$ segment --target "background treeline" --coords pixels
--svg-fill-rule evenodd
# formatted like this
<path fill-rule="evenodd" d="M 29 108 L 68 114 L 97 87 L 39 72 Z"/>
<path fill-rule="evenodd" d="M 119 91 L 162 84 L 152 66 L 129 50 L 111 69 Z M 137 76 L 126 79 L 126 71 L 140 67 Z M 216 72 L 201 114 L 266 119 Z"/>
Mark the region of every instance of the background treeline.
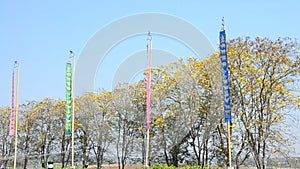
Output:
<path fill-rule="evenodd" d="M 285 158 L 287 163 L 292 162 L 297 163 L 298 158 L 291 158 L 294 154 L 294 146 L 297 141 L 295 126 L 298 122 L 294 112 L 299 112 L 299 75 L 300 71 L 299 44 L 288 37 L 275 40 L 247 37 L 230 40 L 227 45 L 229 64 L 229 74 L 232 104 L 232 114 L 233 120 L 231 125 L 232 159 L 235 166 L 247 165 L 248 161 L 254 161 L 257 168 L 264 168 L 271 163 L 272 159 Z M 205 166 L 228 166 L 227 127 L 223 117 L 222 81 L 219 54 L 215 54 L 203 60 L 193 57 L 160 67 L 152 69 L 150 152 L 150 163 L 162 163 L 175 166 L 182 164 Z M 145 122 L 146 102 L 146 83 L 144 79 L 134 84 L 121 84 L 111 92 L 103 90 L 97 93 L 87 93 L 76 98 L 75 103 L 75 159 L 82 167 L 92 163 L 99 167 L 105 162 L 117 163 L 123 168 L 125 164 L 134 159 L 140 163 L 144 162 L 145 154 L 146 126 Z M 19 106 L 18 157 L 18 166 L 26 168 L 32 159 L 38 164 L 46 164 L 49 160 L 61 163 L 61 167 L 70 166 L 70 146 L 71 136 L 65 133 L 65 101 L 48 98 L 41 100 L 35 100 L 27 101 Z M 10 107 L 2 107 L 0 111 L 0 165 L 4 167 L 12 166 L 14 149 L 14 138 L 8 136 L 9 130 Z"/>

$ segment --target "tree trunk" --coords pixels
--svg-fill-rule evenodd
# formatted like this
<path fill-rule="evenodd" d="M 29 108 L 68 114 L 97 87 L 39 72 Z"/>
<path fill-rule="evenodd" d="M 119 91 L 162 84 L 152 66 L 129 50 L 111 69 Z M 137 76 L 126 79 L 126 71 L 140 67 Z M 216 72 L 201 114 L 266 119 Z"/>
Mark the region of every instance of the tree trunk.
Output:
<path fill-rule="evenodd" d="M 44 146 L 45 148 L 44 144 L 41 148 L 40 155 L 40 160 L 43 168 L 46 168 L 46 163 L 44 155 L 45 154 L 44 151 Z"/>
<path fill-rule="evenodd" d="M 144 145 L 146 144 L 145 139 L 146 141 L 146 135 L 142 134 L 143 141 L 142 144 L 142 164 L 146 163 L 145 162 L 146 146 Z"/>
<path fill-rule="evenodd" d="M 167 152 L 167 148 L 165 138 L 164 132 L 163 134 L 163 146 L 165 159 L 168 166 L 170 166 L 170 163 Z"/>
<path fill-rule="evenodd" d="M 28 160 L 28 156 L 26 154 L 24 161 L 23 169 L 26 169 L 27 167 Z"/>
<path fill-rule="evenodd" d="M 207 166 L 209 162 L 208 159 L 208 154 L 209 152 L 208 147 L 208 143 L 209 139 L 206 140 L 205 152 L 206 156 L 205 157 L 205 163 Z"/>
<path fill-rule="evenodd" d="M 1 165 L 3 168 L 7 168 L 7 166 L 8 160 L 3 160 Z"/>
<path fill-rule="evenodd" d="M 29 147 L 28 143 L 29 141 L 29 134 L 27 133 L 26 137 L 25 140 L 26 138 L 25 145 L 24 149 L 26 154 L 27 155 L 25 155 L 23 168 L 26 169 L 27 167 L 28 162 L 28 158 L 29 150 L 28 151 Z"/>
<path fill-rule="evenodd" d="M 122 158 L 122 169 L 125 169 L 125 164 L 126 166 L 125 162 L 124 158 L 123 160 Z"/>
<path fill-rule="evenodd" d="M 65 150 L 65 134 L 63 134 L 61 142 L 61 165 L 62 163 L 61 167 L 64 168 L 65 166 L 65 153 L 66 155 Z"/>
<path fill-rule="evenodd" d="M 263 169 L 266 169 L 267 165 L 266 156 L 266 142 L 264 139 L 263 144 L 263 159 L 262 163 L 263 161 L 263 167 L 262 165 Z"/>
<path fill-rule="evenodd" d="M 100 161 L 97 160 L 97 169 L 101 169 L 101 165 L 102 165 Z"/>
<path fill-rule="evenodd" d="M 62 153 L 61 158 L 61 163 L 62 163 L 61 167 L 64 168 L 65 166 L 65 153 Z"/>
<path fill-rule="evenodd" d="M 100 169 L 101 167 L 101 161 L 99 155 L 99 151 L 97 155 L 96 155 L 97 169 Z"/>
<path fill-rule="evenodd" d="M 104 152 L 105 151 L 104 148 L 100 148 L 102 147 L 98 145 L 97 148 L 96 160 L 97 162 L 97 169 L 100 169 L 102 164 Z"/>
<path fill-rule="evenodd" d="M 175 145 L 171 150 L 172 161 L 172 165 L 174 165 L 176 167 L 180 166 L 179 165 L 178 157 L 179 151 L 179 145 Z"/>
<path fill-rule="evenodd" d="M 201 166 L 203 169 L 205 165 L 204 161 L 205 163 L 205 158 L 204 160 L 205 156 L 205 148 L 206 146 L 204 142 L 203 145 L 202 149 L 203 151 L 201 159 Z"/>
<path fill-rule="evenodd" d="M 235 168 L 238 169 L 239 169 L 239 153 L 241 152 L 238 152 L 235 158 Z"/>
<path fill-rule="evenodd" d="M 69 162 L 70 164 L 71 151 L 69 149 L 69 152 L 67 156 L 66 163 L 66 165 L 67 167 Z"/>

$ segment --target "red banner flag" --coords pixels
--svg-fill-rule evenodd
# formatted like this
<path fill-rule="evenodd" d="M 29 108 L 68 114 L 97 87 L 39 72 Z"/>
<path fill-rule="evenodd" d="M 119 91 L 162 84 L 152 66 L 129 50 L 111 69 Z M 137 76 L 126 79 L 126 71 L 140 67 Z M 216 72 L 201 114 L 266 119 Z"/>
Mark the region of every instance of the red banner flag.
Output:
<path fill-rule="evenodd" d="M 9 135 L 12 136 L 14 135 L 14 130 L 15 120 L 14 105 L 14 72 L 13 70 L 12 77 L 12 98 L 11 111 L 10 122 L 10 126 Z"/>
<path fill-rule="evenodd" d="M 147 80 L 146 78 L 146 84 L 147 82 L 146 87 L 146 111 L 147 125 L 147 129 L 150 129 L 150 82 L 151 84 L 150 75 L 151 77 L 150 72 L 151 69 L 149 67 L 149 69 L 146 76 Z"/>

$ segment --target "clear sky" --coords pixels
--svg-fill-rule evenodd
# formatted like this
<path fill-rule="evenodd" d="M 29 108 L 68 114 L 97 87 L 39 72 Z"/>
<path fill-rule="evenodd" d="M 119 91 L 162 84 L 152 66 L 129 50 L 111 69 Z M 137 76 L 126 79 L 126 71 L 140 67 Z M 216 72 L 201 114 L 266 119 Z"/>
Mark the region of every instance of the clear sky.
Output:
<path fill-rule="evenodd" d="M 300 40 L 300 1 L 296 0 L 279 0 L 223 1 L 209 0 L 204 1 L 196 0 L 150 0 L 146 1 L 140 0 L 115 1 L 117 0 L 103 1 L 98 0 L 92 1 L 73 1 L 69 0 L 35 1 L 30 0 L 24 1 L 0 1 L 0 66 L 0 106 L 9 106 L 11 99 L 11 74 L 14 61 L 18 60 L 21 66 L 20 93 L 19 92 L 20 104 L 27 100 L 37 100 L 47 97 L 58 99 L 64 99 L 65 95 L 65 64 L 69 56 L 68 50 L 72 50 L 77 54 L 79 54 L 89 39 L 94 33 L 113 21 L 126 16 L 148 12 L 155 12 L 169 14 L 183 19 L 192 24 L 204 33 L 217 50 L 218 38 L 218 33 L 220 29 L 221 19 L 224 15 L 228 39 L 247 36 L 253 37 L 267 37 L 273 39 L 286 36 Z M 129 43 L 133 45 L 141 45 L 139 44 Z"/>
<path fill-rule="evenodd" d="M 0 89 L 1 93 L 0 98 L 0 106 L 9 105 L 10 101 L 11 79 L 11 74 L 14 61 L 19 60 L 21 67 L 20 94 L 20 103 L 26 100 L 41 99 L 44 97 L 59 98 L 64 99 L 65 81 L 65 63 L 69 57 L 68 50 L 72 50 L 78 55 L 86 43 L 92 35 L 106 25 L 122 17 L 145 12 L 159 12 L 176 16 L 183 19 L 192 24 L 202 31 L 217 49 L 218 39 L 218 32 L 220 29 L 221 19 L 224 15 L 227 29 L 227 35 L 228 39 L 240 36 L 263 37 L 275 38 L 288 36 L 294 38 L 300 39 L 300 25 L 299 21 L 300 13 L 300 2 L 293 0 L 281 1 L 277 0 L 273 1 L 232 1 L 228 2 L 222 1 L 176 1 L 172 0 L 130 1 L 82 1 L 78 2 L 72 1 L 1 1 L 0 10 L 0 50 L 0 78 L 1 82 Z"/>

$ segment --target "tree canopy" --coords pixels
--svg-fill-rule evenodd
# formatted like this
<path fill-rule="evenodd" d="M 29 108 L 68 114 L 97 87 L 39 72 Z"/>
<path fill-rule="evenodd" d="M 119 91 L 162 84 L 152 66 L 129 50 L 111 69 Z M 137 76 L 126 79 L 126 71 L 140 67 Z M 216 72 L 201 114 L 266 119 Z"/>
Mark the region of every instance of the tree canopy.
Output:
<path fill-rule="evenodd" d="M 229 76 L 232 104 L 231 141 L 232 145 L 231 150 L 235 166 L 247 165 L 252 160 L 257 168 L 264 168 L 275 158 L 283 157 L 290 162 L 296 159 L 290 159 L 294 151 L 294 146 L 297 141 L 293 124 L 297 119 L 294 112 L 299 112 L 300 103 L 299 84 L 300 65 L 299 50 L 299 43 L 289 38 L 280 38 L 273 40 L 266 38 L 258 38 L 253 39 L 246 37 L 233 39 L 227 42 L 227 48 L 229 68 Z M 152 69 L 151 99 L 150 162 L 177 166 L 181 164 L 196 164 L 203 167 L 207 165 L 224 166 L 228 165 L 227 134 L 223 114 L 222 85 L 219 51 L 209 57 L 202 60 L 196 57 L 191 57 L 160 67 Z M 146 103 L 146 79 L 142 79 L 134 84 L 123 84 L 111 91 L 102 90 L 98 93 L 87 93 L 75 99 L 75 147 L 76 161 L 84 166 L 95 162 L 99 169 L 103 163 L 114 162 L 118 163 L 124 168 L 125 164 L 133 160 L 140 163 L 145 161 Z M 32 100 L 21 104 L 20 109 L 19 140 L 18 159 L 24 168 L 34 160 L 44 163 L 51 160 L 61 163 L 63 167 L 68 166 L 70 162 L 70 136 L 65 133 L 65 101 L 47 98 L 38 101 Z M 1 123 L 0 134 L 0 148 L 1 158 L 0 165 L 7 166 L 11 165 L 13 152 L 13 138 L 8 136 L 10 108 L 3 106 L 0 110 Z"/>

